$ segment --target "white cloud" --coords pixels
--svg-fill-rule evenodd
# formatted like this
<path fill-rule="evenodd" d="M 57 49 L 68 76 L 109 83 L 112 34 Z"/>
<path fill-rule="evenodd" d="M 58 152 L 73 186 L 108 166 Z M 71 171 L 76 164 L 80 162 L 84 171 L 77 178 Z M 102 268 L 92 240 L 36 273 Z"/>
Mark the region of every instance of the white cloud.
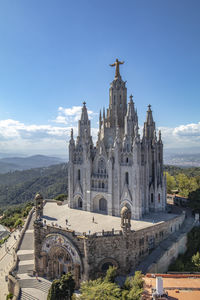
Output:
<path fill-rule="evenodd" d="M 17 120 L 10 119 L 0 120 L 0 152 L 12 153 L 35 154 L 41 153 L 42 154 L 52 154 L 67 155 L 68 151 L 68 143 L 71 129 L 72 127 L 76 138 L 78 125 L 77 122 L 80 117 L 82 108 L 81 106 L 74 106 L 71 108 L 58 107 L 58 115 L 54 124 L 52 122 L 47 124 L 26 124 Z M 176 148 L 199 147 L 200 143 L 200 122 L 183 125 L 181 125 L 174 128 L 164 127 L 160 127 L 164 144 L 164 148 Z M 95 144 L 97 137 L 98 129 L 96 116 L 98 115 L 92 111 L 88 111 L 90 119 L 93 118 L 92 124 L 91 133 Z M 142 125 L 141 127 L 141 137 L 142 135 Z"/>
<path fill-rule="evenodd" d="M 159 129 L 161 130 L 164 143 L 166 148 L 179 148 L 184 147 L 182 148 L 193 147 L 199 147 L 200 143 L 200 122 L 196 123 L 194 123 L 183 125 L 178 126 L 174 128 L 164 127 L 160 127 Z"/>
<path fill-rule="evenodd" d="M 198 124 L 193 123 L 185 125 L 181 125 L 175 128 L 174 130 L 174 134 L 181 136 L 191 136 L 189 137 L 193 136 L 200 137 L 200 122 L 196 123 Z"/>
<path fill-rule="evenodd" d="M 54 122 L 62 124 L 72 124 L 77 123 L 81 116 L 82 108 L 81 106 L 74 106 L 71 108 L 67 108 L 59 107 L 58 110 L 58 115 L 54 121 Z M 97 114 L 90 110 L 86 110 L 88 111 L 88 115 L 90 119 L 93 119 Z"/>
<path fill-rule="evenodd" d="M 42 153 L 45 154 L 58 154 L 67 155 L 68 151 L 68 147 L 67 144 L 70 136 L 71 128 L 73 128 L 75 138 L 77 134 L 78 125 L 77 122 L 80 119 L 82 108 L 81 106 L 73 106 L 72 108 L 68 108 L 58 107 L 58 115 L 56 119 L 56 124 L 43 124 L 39 125 L 35 124 L 25 124 L 17 120 L 9 119 L 4 120 L 0 120 L 0 152 L 4 152 L 11 153 L 9 152 L 32 154 Z M 97 133 L 97 128 L 91 128 L 92 135 L 94 136 L 94 142 L 96 141 Z M 96 115 L 93 111 L 88 111 L 90 119 Z"/>

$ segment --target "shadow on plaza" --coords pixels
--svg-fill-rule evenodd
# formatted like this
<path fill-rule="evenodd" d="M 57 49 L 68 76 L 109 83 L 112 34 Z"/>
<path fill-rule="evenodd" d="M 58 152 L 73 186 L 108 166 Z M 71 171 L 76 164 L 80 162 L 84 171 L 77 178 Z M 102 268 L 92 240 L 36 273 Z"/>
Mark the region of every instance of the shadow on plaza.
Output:
<path fill-rule="evenodd" d="M 57 221 L 59 219 L 45 215 L 43 215 L 43 219 L 49 220 L 52 221 Z"/>

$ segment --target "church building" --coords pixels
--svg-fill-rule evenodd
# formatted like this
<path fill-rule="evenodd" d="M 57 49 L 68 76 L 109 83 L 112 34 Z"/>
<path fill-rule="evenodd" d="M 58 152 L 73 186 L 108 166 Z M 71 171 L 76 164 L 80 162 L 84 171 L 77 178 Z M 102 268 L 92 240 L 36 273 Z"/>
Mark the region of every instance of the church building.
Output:
<path fill-rule="evenodd" d="M 115 66 L 115 79 L 110 83 L 109 96 L 109 105 L 108 109 L 99 114 L 99 131 L 96 145 L 94 145 L 91 133 L 91 126 L 85 102 L 83 104 L 81 117 L 78 123 L 78 135 L 75 141 L 72 130 L 69 145 L 69 171 L 68 175 L 69 207 L 94 212 L 116 216 L 120 216 L 120 212 L 124 206 L 128 207 L 131 212 L 131 219 L 141 219 L 143 215 L 152 212 L 164 211 L 166 206 L 166 180 L 163 174 L 163 145 L 160 130 L 157 137 L 155 124 L 150 104 L 148 107 L 146 118 L 144 124 L 142 137 L 140 137 L 138 123 L 137 111 L 131 94 L 127 105 L 127 93 L 126 82 L 122 80 L 119 70 L 119 65 L 124 63 L 117 60 L 111 66 Z"/>

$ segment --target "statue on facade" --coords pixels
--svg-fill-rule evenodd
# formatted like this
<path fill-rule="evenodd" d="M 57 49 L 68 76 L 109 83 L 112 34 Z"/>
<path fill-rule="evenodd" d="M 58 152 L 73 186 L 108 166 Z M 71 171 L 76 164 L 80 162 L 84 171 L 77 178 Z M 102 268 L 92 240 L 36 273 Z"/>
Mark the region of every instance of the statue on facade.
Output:
<path fill-rule="evenodd" d="M 115 72 L 115 79 L 122 77 L 120 76 L 119 67 L 120 64 L 124 64 L 124 61 L 120 62 L 117 58 L 116 61 L 112 64 L 109 65 L 112 67 L 116 66 L 114 67 L 116 67 Z"/>
<path fill-rule="evenodd" d="M 129 207 L 125 205 L 121 210 L 121 227 L 123 231 L 125 234 L 129 232 L 131 227 L 131 211 Z"/>

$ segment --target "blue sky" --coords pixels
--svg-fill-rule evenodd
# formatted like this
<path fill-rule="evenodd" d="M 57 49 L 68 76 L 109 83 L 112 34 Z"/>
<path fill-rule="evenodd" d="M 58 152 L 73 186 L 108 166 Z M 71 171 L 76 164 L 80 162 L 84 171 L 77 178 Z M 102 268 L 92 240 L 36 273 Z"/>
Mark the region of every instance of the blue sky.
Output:
<path fill-rule="evenodd" d="M 121 68 L 122 79 L 127 80 L 128 94 L 134 93 L 135 102 L 138 112 L 140 127 L 145 119 L 147 105 L 151 103 L 157 127 L 162 129 L 164 141 L 166 148 L 177 148 L 198 147 L 200 140 L 200 20 L 200 0 L 136 0 L 116 1 L 79 0 L 75 1 L 61 0 L 25 0 L 11 1 L 1 0 L 0 5 L 0 152 L 28 154 L 50 154 L 65 155 L 70 127 L 74 127 L 80 114 L 80 106 L 85 99 L 90 113 L 94 135 L 97 124 L 97 114 L 100 108 L 108 106 L 108 93 L 109 85 L 114 77 L 114 69 L 108 66 L 117 58 L 126 62 Z"/>

